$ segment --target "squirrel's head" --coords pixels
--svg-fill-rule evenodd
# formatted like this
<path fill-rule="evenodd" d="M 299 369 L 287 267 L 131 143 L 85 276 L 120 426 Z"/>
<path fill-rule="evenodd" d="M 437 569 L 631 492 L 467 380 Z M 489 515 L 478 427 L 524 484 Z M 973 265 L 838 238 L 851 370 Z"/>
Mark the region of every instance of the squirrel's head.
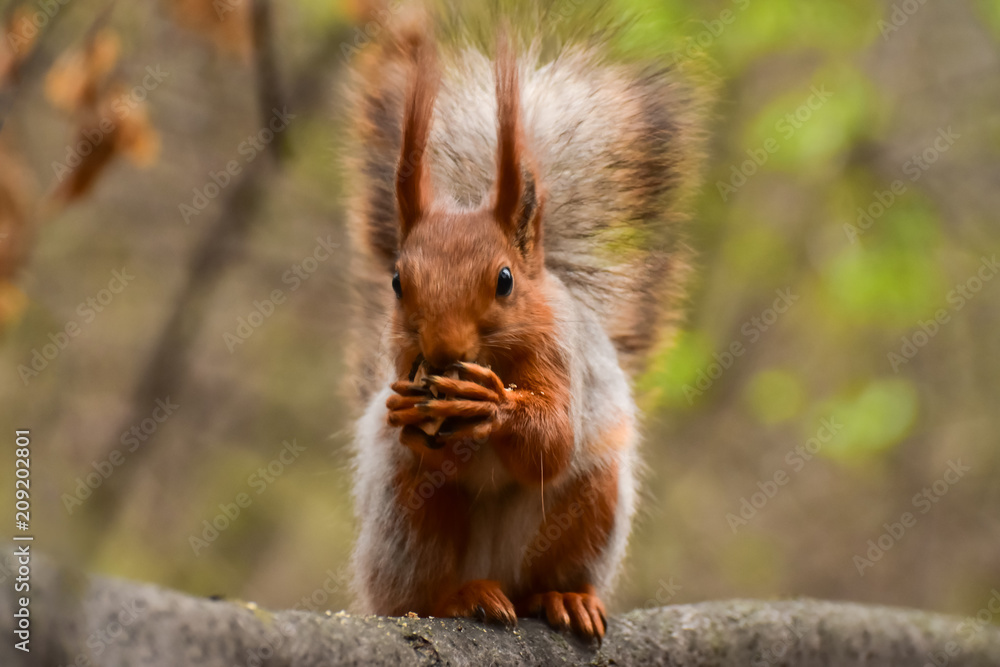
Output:
<path fill-rule="evenodd" d="M 479 209 L 463 210 L 447 201 L 434 198 L 426 152 L 439 78 L 432 46 L 425 40 L 414 45 L 414 73 L 407 97 L 402 128 L 401 155 L 396 174 L 396 194 L 399 216 L 399 251 L 392 282 L 397 299 L 395 326 L 403 350 L 399 363 L 401 372 L 421 354 L 435 370 L 458 361 L 493 362 L 532 340 L 531 331 L 548 317 L 540 283 L 544 279 L 541 220 L 542 202 L 530 156 L 526 153 L 521 126 L 517 68 L 513 53 L 505 38 L 500 38 L 496 63 L 498 122 L 497 175 L 493 190 Z"/>

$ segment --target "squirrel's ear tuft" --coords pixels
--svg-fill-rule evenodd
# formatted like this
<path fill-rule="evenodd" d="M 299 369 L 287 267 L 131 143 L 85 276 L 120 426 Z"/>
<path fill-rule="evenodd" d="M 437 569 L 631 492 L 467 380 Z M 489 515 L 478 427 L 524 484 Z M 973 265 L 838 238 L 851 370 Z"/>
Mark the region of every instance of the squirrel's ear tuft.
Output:
<path fill-rule="evenodd" d="M 426 212 L 432 200 L 429 170 L 426 158 L 426 151 L 430 132 L 435 100 L 440 81 L 434 44 L 427 36 L 414 34 L 410 36 L 409 45 L 413 67 L 405 104 L 402 131 L 401 151 L 396 173 L 396 195 L 400 218 L 400 242 L 404 239 Z"/>
<path fill-rule="evenodd" d="M 541 203 L 537 181 L 530 157 L 524 147 L 524 138 L 521 123 L 520 96 L 516 58 L 505 31 L 501 31 L 497 41 L 496 74 L 496 87 L 498 114 L 498 171 L 493 203 L 494 218 L 526 257 L 537 253 L 540 248 L 541 224 Z"/>

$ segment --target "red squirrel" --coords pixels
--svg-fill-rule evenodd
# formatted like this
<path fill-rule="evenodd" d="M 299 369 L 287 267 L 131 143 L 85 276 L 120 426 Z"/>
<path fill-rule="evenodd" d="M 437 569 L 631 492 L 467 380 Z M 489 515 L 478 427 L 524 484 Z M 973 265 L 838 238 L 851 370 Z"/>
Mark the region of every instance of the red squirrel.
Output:
<path fill-rule="evenodd" d="M 354 142 L 348 152 L 349 221 L 359 308 L 355 349 L 359 392 L 367 406 L 355 429 L 354 493 L 359 532 L 353 559 L 359 603 L 366 613 L 477 618 L 514 625 L 518 616 L 543 616 L 552 627 L 602 639 L 608 626 L 604 604 L 625 551 L 636 502 L 637 414 L 628 377 L 670 324 L 687 264 L 685 248 L 676 231 L 680 198 L 697 170 L 697 117 L 692 96 L 662 64 L 614 62 L 598 40 L 564 43 L 556 57 L 543 57 L 540 35 L 524 50 L 504 30 L 492 48 L 474 46 L 470 40 L 437 41 L 426 20 L 387 28 L 353 63 L 351 114 Z"/>

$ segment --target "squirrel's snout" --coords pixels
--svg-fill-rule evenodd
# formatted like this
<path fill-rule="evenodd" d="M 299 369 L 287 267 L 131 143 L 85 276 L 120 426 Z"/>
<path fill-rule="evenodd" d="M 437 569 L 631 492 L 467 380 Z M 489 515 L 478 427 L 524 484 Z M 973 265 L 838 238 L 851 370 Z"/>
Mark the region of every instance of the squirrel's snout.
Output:
<path fill-rule="evenodd" d="M 429 366 L 433 369 L 443 369 L 459 361 L 472 362 L 477 358 L 479 345 L 474 328 L 459 328 L 451 327 L 446 330 L 426 330 L 421 337 L 421 351 Z"/>

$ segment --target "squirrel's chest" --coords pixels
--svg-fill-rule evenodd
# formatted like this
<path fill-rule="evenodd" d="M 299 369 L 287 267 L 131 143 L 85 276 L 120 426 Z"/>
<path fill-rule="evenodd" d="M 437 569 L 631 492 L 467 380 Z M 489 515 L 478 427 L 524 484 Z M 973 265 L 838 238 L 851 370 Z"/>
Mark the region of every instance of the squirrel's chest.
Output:
<path fill-rule="evenodd" d="M 524 488 L 512 488 L 496 494 L 485 494 L 475 501 L 470 509 L 469 537 L 465 554 L 463 572 L 464 580 L 485 579 L 496 580 L 509 587 L 516 587 L 522 575 L 526 549 L 537 533 L 542 516 L 540 495 L 528 493 Z"/>
<path fill-rule="evenodd" d="M 512 483 L 512 478 L 491 444 L 487 442 L 482 444 L 472 443 L 476 448 L 475 455 L 466 463 L 459 468 L 455 476 L 455 482 L 473 496 L 492 495 L 499 494 Z"/>

